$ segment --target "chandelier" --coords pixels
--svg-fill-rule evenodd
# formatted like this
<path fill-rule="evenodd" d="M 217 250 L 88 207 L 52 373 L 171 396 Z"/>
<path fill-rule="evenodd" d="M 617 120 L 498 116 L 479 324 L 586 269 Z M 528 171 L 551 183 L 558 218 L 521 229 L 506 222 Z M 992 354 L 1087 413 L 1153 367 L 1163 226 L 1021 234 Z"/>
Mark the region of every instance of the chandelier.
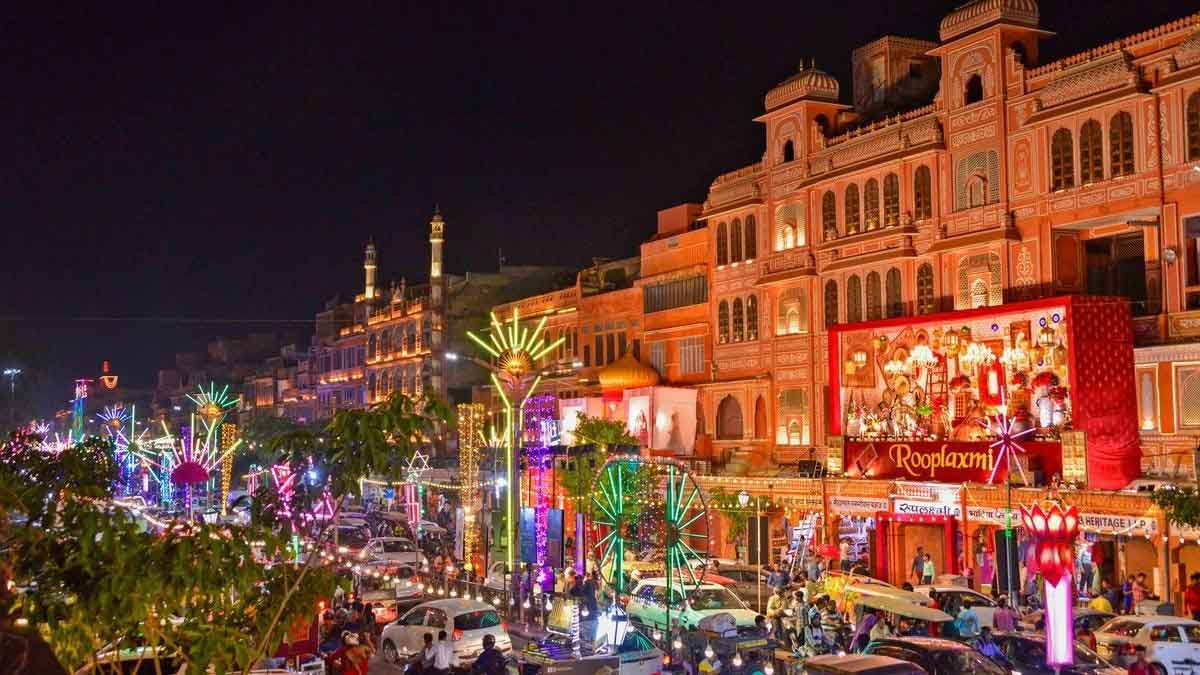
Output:
<path fill-rule="evenodd" d="M 1025 349 L 1024 345 L 1025 341 L 1021 333 L 1013 344 L 1006 346 L 999 360 L 1005 366 L 1017 371 L 1025 371 L 1030 369 L 1032 365 L 1030 353 Z"/>
<path fill-rule="evenodd" d="M 921 343 L 914 346 L 911 354 L 908 358 L 908 362 L 914 368 L 931 368 L 937 364 L 938 358 L 929 345 Z"/>
<path fill-rule="evenodd" d="M 984 367 L 992 365 L 996 359 L 995 354 L 986 346 L 977 342 L 973 342 L 968 347 L 965 354 L 960 357 L 960 361 L 966 368 L 971 369 L 982 366 Z"/>
<path fill-rule="evenodd" d="M 901 375 L 906 375 L 911 373 L 911 369 L 909 365 L 906 361 L 894 358 L 883 365 L 883 369 L 886 374 L 891 377 L 895 377 Z"/>

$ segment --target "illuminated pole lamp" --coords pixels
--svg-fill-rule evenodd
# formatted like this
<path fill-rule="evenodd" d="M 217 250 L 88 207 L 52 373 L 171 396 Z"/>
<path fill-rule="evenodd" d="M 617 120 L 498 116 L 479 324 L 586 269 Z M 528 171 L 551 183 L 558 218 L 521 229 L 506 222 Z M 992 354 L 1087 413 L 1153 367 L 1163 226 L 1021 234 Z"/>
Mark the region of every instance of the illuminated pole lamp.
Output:
<path fill-rule="evenodd" d="M 1073 591 L 1072 575 L 1074 543 L 1079 531 L 1078 509 L 1074 506 L 1067 507 L 1059 501 L 1047 501 L 1045 510 L 1038 504 L 1031 508 L 1021 507 L 1021 517 L 1025 527 L 1034 539 L 1036 572 L 1040 573 L 1044 579 L 1045 605 L 1046 665 L 1057 670 L 1074 664 Z"/>
<path fill-rule="evenodd" d="M 466 335 L 491 357 L 491 361 L 475 358 L 470 359 L 490 372 L 491 380 L 504 403 L 507 428 L 506 440 L 507 454 L 505 480 L 508 490 L 505 505 L 507 544 L 506 558 L 509 570 L 515 569 L 516 550 L 519 534 L 520 480 L 518 474 L 523 431 L 522 427 L 523 409 L 528 398 L 536 389 L 541 379 L 541 373 L 535 373 L 536 362 L 564 342 L 565 336 L 548 343 L 542 335 L 547 316 L 543 316 L 532 330 L 520 327 L 518 310 L 514 307 L 511 318 L 506 327 L 491 313 L 491 329 L 485 340 L 469 330 Z"/>

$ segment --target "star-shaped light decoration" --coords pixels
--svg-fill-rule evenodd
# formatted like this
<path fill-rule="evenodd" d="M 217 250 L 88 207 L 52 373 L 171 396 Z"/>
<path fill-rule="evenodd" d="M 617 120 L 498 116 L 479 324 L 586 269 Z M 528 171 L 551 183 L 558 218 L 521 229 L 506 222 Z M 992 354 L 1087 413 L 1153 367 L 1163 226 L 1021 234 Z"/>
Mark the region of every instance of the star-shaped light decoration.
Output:
<path fill-rule="evenodd" d="M 406 482 L 415 484 L 421 482 L 425 475 L 430 469 L 428 462 L 428 456 L 424 454 L 419 450 L 416 450 L 413 455 L 408 458 L 404 469 L 404 473 Z"/>
<path fill-rule="evenodd" d="M 986 418 L 981 422 L 997 439 L 989 445 L 989 448 L 998 448 L 999 452 L 988 480 L 989 484 L 994 483 L 998 470 L 1002 465 L 1007 466 L 1008 459 L 1016 453 L 1027 454 L 1025 449 L 1017 441 L 1035 432 L 1035 428 L 1031 427 L 1019 430 L 1014 429 L 1018 421 L 1007 416 L 1006 405 L 1002 401 L 999 413 L 994 424 L 991 419 Z M 1022 476 L 1022 482 L 1029 482 L 1019 461 L 1015 464 Z"/>

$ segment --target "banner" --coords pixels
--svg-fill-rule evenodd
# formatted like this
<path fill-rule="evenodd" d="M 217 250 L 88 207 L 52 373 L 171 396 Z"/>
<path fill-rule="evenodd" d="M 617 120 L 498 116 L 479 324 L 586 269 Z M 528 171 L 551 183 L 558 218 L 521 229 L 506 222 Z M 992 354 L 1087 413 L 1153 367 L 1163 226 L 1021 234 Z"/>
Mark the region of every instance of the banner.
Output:
<path fill-rule="evenodd" d="M 1148 516 L 1133 516 L 1106 514 L 1097 514 L 1080 512 L 1079 517 L 1079 529 L 1106 534 L 1154 534 L 1158 532 L 1158 522 L 1156 518 Z"/>
<path fill-rule="evenodd" d="M 882 498 L 839 496 L 831 495 L 829 498 L 830 512 L 847 515 L 856 514 L 866 514 L 873 515 L 879 512 L 885 512 L 889 510 L 888 499 Z"/>
<path fill-rule="evenodd" d="M 940 441 L 878 441 L 846 441 L 845 446 L 845 475 L 852 478 L 865 477 L 876 479 L 901 479 L 958 483 L 987 483 L 995 470 L 994 483 L 1003 483 L 1007 475 L 1007 466 L 996 466 L 1000 453 L 988 441 L 970 442 Z M 1029 441 L 1020 443 L 1030 459 L 1038 459 L 1044 470 L 1061 466 L 1061 445 L 1056 442 Z"/>
<path fill-rule="evenodd" d="M 957 503 L 937 502 L 895 499 L 893 509 L 895 513 L 910 515 L 945 516 L 950 516 L 956 518 L 961 518 L 962 512 L 961 505 Z"/>
<path fill-rule="evenodd" d="M 519 555 L 519 560 L 524 563 L 537 564 L 536 540 L 536 517 L 534 508 L 525 507 L 520 510 Z"/>

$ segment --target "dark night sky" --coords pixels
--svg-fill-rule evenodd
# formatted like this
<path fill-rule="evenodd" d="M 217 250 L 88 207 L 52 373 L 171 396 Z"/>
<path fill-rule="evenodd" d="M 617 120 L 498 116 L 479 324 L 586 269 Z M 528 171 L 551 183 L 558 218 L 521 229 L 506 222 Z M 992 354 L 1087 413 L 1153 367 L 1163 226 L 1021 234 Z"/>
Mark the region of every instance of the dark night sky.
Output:
<path fill-rule="evenodd" d="M 510 263 L 581 264 L 594 255 L 629 256 L 654 227 L 655 211 L 683 201 L 700 201 L 714 175 L 756 161 L 762 153 L 761 127 L 753 122 L 766 91 L 808 57 L 838 77 L 847 100 L 851 49 L 887 33 L 936 39 L 937 23 L 958 1 L 861 1 L 853 3 L 790 2 L 771 8 L 752 3 L 428 3 L 455 7 L 425 8 L 398 3 L 316 3 L 309 12 L 281 2 L 181 5 L 177 3 L 89 3 L 89 7 L 42 8 L 7 15 L 2 45 L 8 95 L 0 117 L 8 143 L 10 170 L 0 174 L 0 243 L 6 253 L 0 275 L 0 337 L 40 356 L 38 397 L 56 404 L 70 396 L 70 378 L 93 372 L 108 357 L 128 383 L 147 385 L 177 350 L 200 347 L 215 335 L 237 335 L 269 324 L 61 321 L 62 317 L 151 317 L 309 319 L 327 298 L 359 289 L 361 252 L 368 235 L 378 242 L 382 278 L 422 279 L 426 268 L 425 228 L 434 202 L 440 202 L 448 222 L 447 268 L 494 270 L 500 245 Z M 1195 11 L 1191 2 L 1042 1 L 1042 26 L 1061 33 L 1043 43 L 1045 59 L 1066 55 Z"/>

